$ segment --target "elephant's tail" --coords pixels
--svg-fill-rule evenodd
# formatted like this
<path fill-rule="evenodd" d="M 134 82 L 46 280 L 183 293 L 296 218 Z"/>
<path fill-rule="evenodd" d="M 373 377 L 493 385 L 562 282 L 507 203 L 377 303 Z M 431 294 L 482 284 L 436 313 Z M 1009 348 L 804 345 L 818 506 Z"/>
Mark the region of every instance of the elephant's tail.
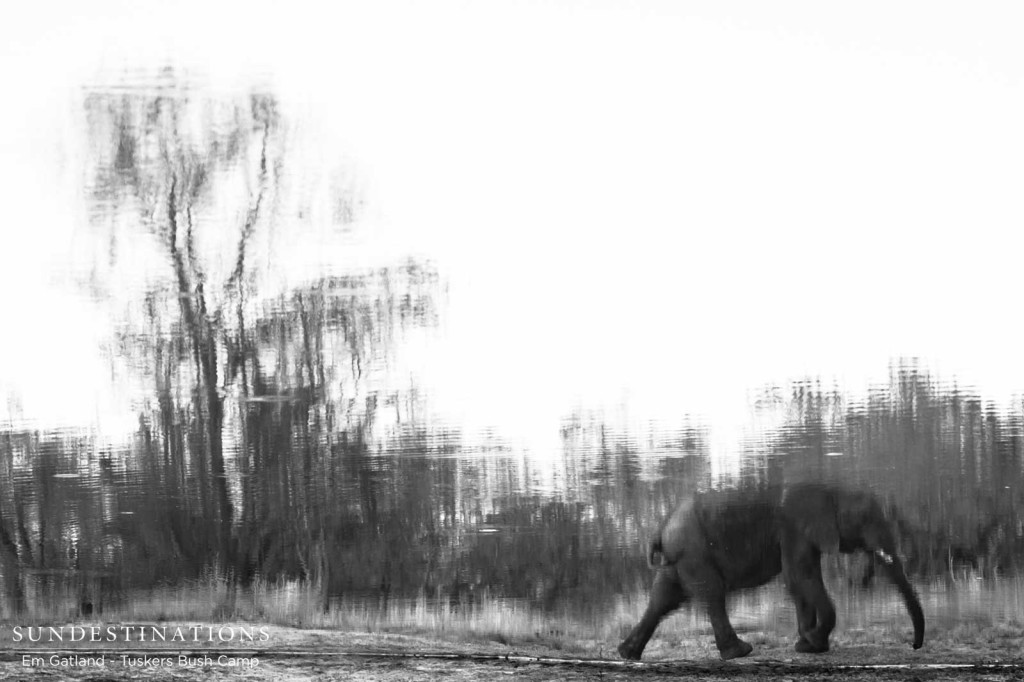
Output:
<path fill-rule="evenodd" d="M 663 551 L 662 541 L 660 535 L 652 539 L 649 545 L 647 556 L 647 563 L 650 568 L 655 569 L 666 565 L 667 561 Z"/>

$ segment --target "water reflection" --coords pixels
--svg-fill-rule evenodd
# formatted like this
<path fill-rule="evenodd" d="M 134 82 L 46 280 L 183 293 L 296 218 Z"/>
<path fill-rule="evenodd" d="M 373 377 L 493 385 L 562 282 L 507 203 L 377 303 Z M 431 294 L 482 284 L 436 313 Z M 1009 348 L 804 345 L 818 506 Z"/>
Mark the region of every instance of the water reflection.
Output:
<path fill-rule="evenodd" d="M 95 269 L 91 289 L 124 305 L 123 317 L 114 325 L 111 364 L 145 388 L 129 444 L 114 447 L 83 433 L 8 428 L 0 433 L 0 569 L 3 613 L 24 612 L 46 600 L 66 601 L 87 616 L 155 585 L 181 585 L 215 575 L 230 585 L 303 583 L 314 587 L 324 610 L 342 600 L 383 609 L 421 599 L 468 610 L 485 598 L 551 612 L 569 609 L 600 614 L 623 593 L 638 592 L 652 578 L 643 558 L 645 540 L 685 491 L 738 480 L 712 480 L 708 430 L 689 420 L 641 433 L 614 428 L 601 412 L 566 414 L 559 433 L 561 449 L 547 463 L 526 457 L 496 437 L 484 449 L 455 426 L 431 420 L 428 389 L 389 381 L 388 368 L 406 339 L 441 325 L 445 301 L 442 275 L 429 263 L 403 259 L 388 266 L 317 274 L 275 289 L 268 274 L 273 230 L 305 228 L 307 215 L 326 210 L 343 228 L 360 204 L 335 184 L 306 182 L 289 174 L 289 139 L 275 99 L 264 92 L 213 102 L 170 76 L 146 87 L 95 88 L 88 93 L 90 230 L 105 250 Z M 815 380 L 765 388 L 754 400 L 751 432 L 741 445 L 737 478 L 775 484 L 818 479 L 871 487 L 887 504 L 912 576 L 956 580 L 1012 573 L 1024 562 L 1022 413 L 996 411 L 971 392 L 935 383 L 926 369 L 908 361 L 893 365 L 889 380 L 860 401 Z M 124 289 L 116 286 L 138 260 L 154 273 Z M 833 577 L 862 573 L 834 556 L 827 567 Z M 327 187 L 327 196 L 311 194 L 313 185 Z"/>
<path fill-rule="evenodd" d="M 104 599 L 122 599 L 134 589 L 200 579 L 213 569 L 240 583 L 302 579 L 319 585 L 324 608 L 340 599 L 383 606 L 419 598 L 470 609 L 481 598 L 524 600 L 542 611 L 601 610 L 617 595 L 637 589 L 650 579 L 640 551 L 646 537 L 683 491 L 710 485 L 708 456 L 699 430 L 664 435 L 680 447 L 675 457 L 638 447 L 638 439 L 579 417 L 567 419 L 553 488 L 530 460 L 508 452 L 462 453 L 459 434 L 436 424 L 406 425 L 378 434 L 373 428 L 382 400 L 359 420 L 342 421 L 325 391 L 309 390 L 301 398 L 225 401 L 239 432 L 223 478 L 214 477 L 201 460 L 208 451 L 202 422 L 182 418 L 187 406 L 173 404 L 142 416 L 133 446 L 105 452 L 87 437 L 8 431 L 2 435 L 4 505 L 1 529 L 6 611 L 25 609 L 29 601 L 77 589 L 82 610 L 102 608 Z M 874 391 L 867 405 L 847 404 L 840 393 L 823 394 L 803 383 L 790 388 L 785 421 L 743 457 L 742 476 L 769 482 L 824 479 L 870 486 L 887 502 L 910 573 L 919 580 L 937 577 L 963 582 L 1018 571 L 1024 556 L 1021 498 L 1021 417 L 987 410 L 979 399 L 929 382 L 928 375 L 912 365 L 894 368 L 890 385 Z M 851 558 L 829 557 L 825 573 L 852 583 L 866 570 Z"/>

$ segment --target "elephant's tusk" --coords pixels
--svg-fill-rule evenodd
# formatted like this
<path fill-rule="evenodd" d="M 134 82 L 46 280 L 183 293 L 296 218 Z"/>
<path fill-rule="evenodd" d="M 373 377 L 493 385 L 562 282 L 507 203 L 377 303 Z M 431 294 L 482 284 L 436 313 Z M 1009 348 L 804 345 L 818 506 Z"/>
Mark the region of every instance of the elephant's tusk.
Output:
<path fill-rule="evenodd" d="M 878 549 L 874 552 L 881 560 L 887 564 L 891 565 L 893 562 L 893 557 L 889 554 L 883 550 Z"/>

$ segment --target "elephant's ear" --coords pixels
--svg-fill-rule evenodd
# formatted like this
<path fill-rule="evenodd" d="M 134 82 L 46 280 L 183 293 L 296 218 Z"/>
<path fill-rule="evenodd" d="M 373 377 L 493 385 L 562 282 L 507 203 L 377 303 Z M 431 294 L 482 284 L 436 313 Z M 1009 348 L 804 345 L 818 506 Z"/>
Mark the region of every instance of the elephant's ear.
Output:
<path fill-rule="evenodd" d="M 884 510 L 874 494 L 861 491 L 844 491 L 841 495 L 837 495 L 837 512 L 840 534 L 848 540 L 870 551 L 881 549 L 886 554 L 895 550 L 895 545 Z M 885 561 L 885 556 L 879 556 Z"/>
<path fill-rule="evenodd" d="M 783 504 L 787 521 L 798 535 L 808 540 L 823 552 L 835 552 L 839 549 L 840 539 L 835 503 L 831 495 L 821 488 L 808 486 L 795 489 L 788 494 Z"/>

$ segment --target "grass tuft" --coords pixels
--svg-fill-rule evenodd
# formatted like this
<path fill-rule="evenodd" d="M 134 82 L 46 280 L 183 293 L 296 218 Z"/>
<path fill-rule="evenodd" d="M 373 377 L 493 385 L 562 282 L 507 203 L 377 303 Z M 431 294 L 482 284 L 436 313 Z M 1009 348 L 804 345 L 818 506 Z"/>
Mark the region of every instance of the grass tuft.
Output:
<path fill-rule="evenodd" d="M 32 608 L 17 617 L 20 623 L 101 622 L 243 622 L 385 634 L 418 634 L 444 641 L 515 646 L 543 646 L 557 651 L 615 656 L 614 647 L 637 622 L 646 606 L 647 596 L 642 590 L 611 596 L 603 612 L 566 609 L 554 613 L 540 611 L 524 600 L 502 598 L 485 590 L 469 603 L 452 603 L 449 599 L 425 594 L 406 600 L 334 599 L 325 610 L 322 586 L 308 581 L 255 582 L 244 590 L 211 573 L 199 580 L 178 586 L 161 586 L 131 594 L 84 619 L 76 619 L 73 594 L 56 592 L 30 601 Z M 918 586 L 927 621 L 927 642 L 937 645 L 968 646 L 972 643 L 1003 644 L 1024 637 L 1024 578 L 1005 578 L 987 581 L 940 582 Z M 883 583 L 866 590 L 836 579 L 828 586 L 837 607 L 838 625 L 832 640 L 840 645 L 869 646 L 909 639 L 910 621 L 895 589 Z M 764 588 L 735 595 L 730 601 L 731 620 L 742 637 L 761 649 L 791 647 L 795 634 L 795 613 L 782 585 L 778 581 Z M 703 608 L 684 608 L 664 621 L 649 646 L 649 651 L 677 658 L 716 656 L 711 629 Z"/>

